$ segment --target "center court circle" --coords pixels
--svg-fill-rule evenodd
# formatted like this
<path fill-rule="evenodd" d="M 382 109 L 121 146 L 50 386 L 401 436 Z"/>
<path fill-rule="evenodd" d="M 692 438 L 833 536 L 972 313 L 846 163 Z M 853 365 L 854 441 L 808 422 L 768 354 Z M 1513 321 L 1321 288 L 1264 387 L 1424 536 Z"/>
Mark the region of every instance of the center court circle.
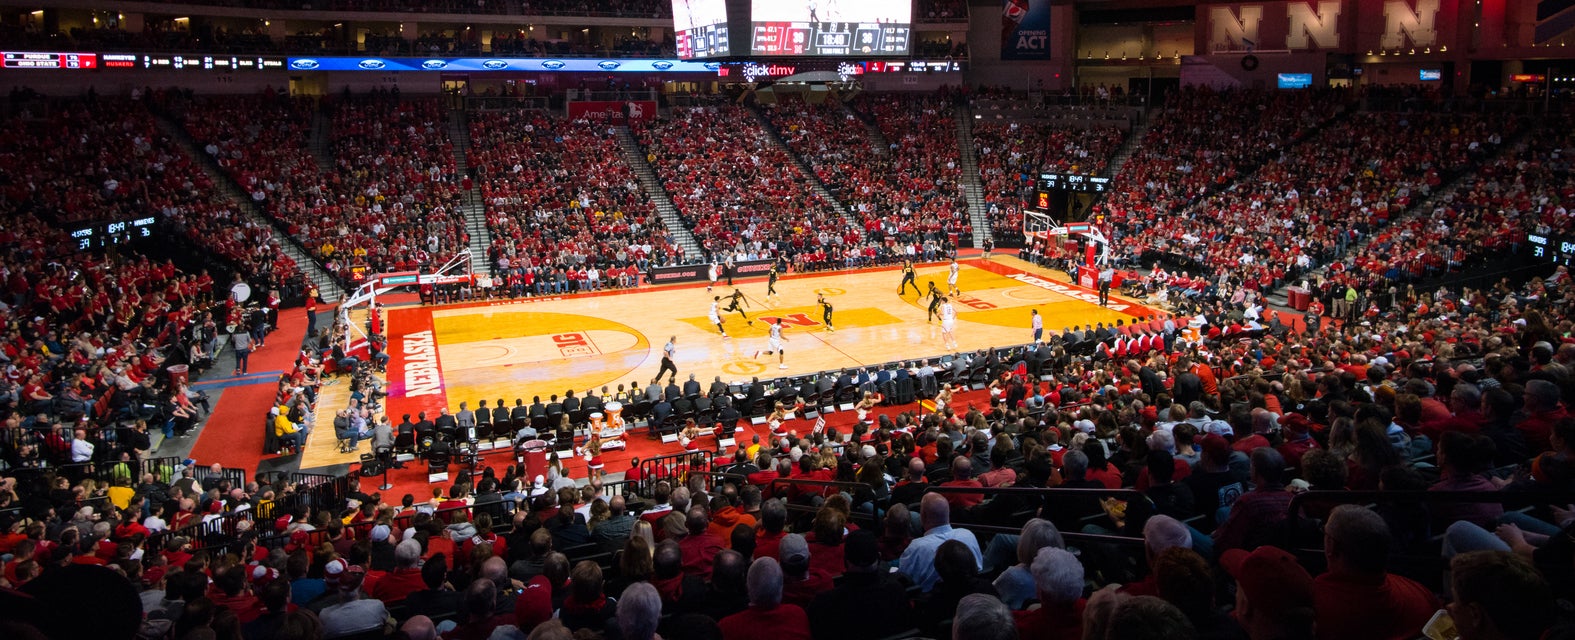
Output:
<path fill-rule="evenodd" d="M 831 287 L 824 288 L 818 288 L 813 291 L 814 293 L 827 296 L 834 296 L 843 295 L 846 293 L 846 289 Z"/>
<path fill-rule="evenodd" d="M 1056 299 L 1059 294 L 1035 287 L 1018 287 L 1001 292 L 1002 296 L 1010 299 L 1028 302 L 1043 302 Z"/>
<path fill-rule="evenodd" d="M 726 373 L 733 375 L 747 376 L 759 374 L 767 370 L 766 366 L 757 362 L 747 361 L 735 361 L 723 365 L 722 370 Z"/>

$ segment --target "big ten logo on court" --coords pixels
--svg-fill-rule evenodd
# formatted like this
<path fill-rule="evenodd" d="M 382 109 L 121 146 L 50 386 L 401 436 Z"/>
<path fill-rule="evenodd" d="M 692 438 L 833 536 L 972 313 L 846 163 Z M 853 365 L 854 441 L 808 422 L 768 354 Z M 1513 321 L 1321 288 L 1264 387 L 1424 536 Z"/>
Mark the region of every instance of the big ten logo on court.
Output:
<path fill-rule="evenodd" d="M 563 357 L 574 357 L 595 355 L 600 353 L 593 343 L 583 333 L 573 333 L 559 334 L 551 336 L 553 342 Z"/>
<path fill-rule="evenodd" d="M 819 295 L 832 296 L 843 295 L 847 292 L 843 289 L 833 287 L 817 288 L 812 292 Z"/>
<path fill-rule="evenodd" d="M 731 375 L 744 376 L 752 376 L 766 371 L 766 366 L 757 362 L 740 360 L 727 363 L 722 366 L 723 372 Z"/>
<path fill-rule="evenodd" d="M 779 322 L 784 325 L 806 327 L 821 326 L 820 322 L 810 319 L 805 313 L 795 313 L 782 316 L 769 316 L 771 315 L 760 316 L 758 319 L 774 324 Z"/>
<path fill-rule="evenodd" d="M 979 310 L 988 310 L 998 308 L 994 304 L 979 299 L 967 294 L 960 294 L 954 298 L 960 303 L 972 309 Z"/>

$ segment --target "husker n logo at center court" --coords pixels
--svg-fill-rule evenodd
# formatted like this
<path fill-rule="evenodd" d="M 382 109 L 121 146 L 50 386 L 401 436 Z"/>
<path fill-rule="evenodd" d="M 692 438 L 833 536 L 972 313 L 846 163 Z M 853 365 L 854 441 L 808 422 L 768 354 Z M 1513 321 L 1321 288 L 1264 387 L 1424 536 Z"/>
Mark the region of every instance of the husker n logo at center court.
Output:
<path fill-rule="evenodd" d="M 782 324 L 790 326 L 797 326 L 806 327 L 819 326 L 823 323 L 810 319 L 806 313 L 794 313 L 783 316 L 774 316 L 768 315 L 760 316 L 759 319 L 773 324 L 780 320 Z"/>

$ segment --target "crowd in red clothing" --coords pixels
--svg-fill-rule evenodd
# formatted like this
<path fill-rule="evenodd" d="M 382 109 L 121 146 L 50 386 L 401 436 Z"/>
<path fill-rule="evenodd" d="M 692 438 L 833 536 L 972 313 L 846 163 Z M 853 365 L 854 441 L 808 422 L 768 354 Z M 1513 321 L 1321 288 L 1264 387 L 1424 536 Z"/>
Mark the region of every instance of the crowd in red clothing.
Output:
<path fill-rule="evenodd" d="M 615 271 L 603 286 L 627 286 L 631 279 L 622 277 L 625 269 L 643 270 L 646 265 L 677 263 L 682 251 L 669 240 L 666 228 L 626 162 L 608 125 L 553 117 L 536 110 L 477 112 L 470 121 L 472 146 L 469 161 L 474 166 L 492 240 L 489 256 L 500 273 L 532 272 L 528 279 L 535 281 L 541 269 L 565 266 Z"/>
<path fill-rule="evenodd" d="M 951 95 L 943 94 L 917 99 L 911 96 L 889 94 L 860 96 L 849 105 L 861 118 L 875 123 L 888 143 L 885 181 L 893 185 L 887 190 L 892 194 L 889 206 L 901 212 L 901 219 L 914 218 L 919 230 L 933 235 L 938 232 L 968 236 L 973 232 L 961 186 L 962 174 L 957 142 L 957 127 Z M 877 201 L 862 211 L 867 229 L 889 212 Z"/>
<path fill-rule="evenodd" d="M 1573 143 L 1565 119 L 1559 118 L 1540 124 L 1512 149 L 1501 150 L 1497 135 L 1489 137 L 1488 152 L 1497 154 L 1474 168 L 1473 175 L 1443 196 L 1433 207 L 1374 232 L 1369 243 L 1330 265 L 1336 284 L 1349 284 L 1360 289 L 1377 291 L 1439 273 L 1461 271 L 1467 263 L 1489 255 L 1515 253 L 1525 246 L 1528 234 L 1566 234 L 1575 229 L 1575 221 L 1564 204 L 1575 195 L 1575 182 L 1571 181 L 1565 156 Z"/>
<path fill-rule="evenodd" d="M 670 197 L 699 241 L 713 251 L 741 249 L 753 254 L 791 256 L 818 247 L 846 242 L 847 223 L 813 191 L 787 151 L 774 143 L 763 126 L 741 106 L 725 105 L 673 109 L 670 116 L 634 124 L 633 129 Z"/>
<path fill-rule="evenodd" d="M 1260 336 L 1223 304 L 1193 318 L 1155 318 L 1053 336 L 1044 346 L 970 355 L 992 365 L 990 400 L 859 423 L 845 442 L 835 429 L 744 447 L 710 465 L 735 480 L 672 476 L 631 487 L 578 486 L 558 469 L 534 482 L 515 467 L 437 489 L 429 503 L 364 493 L 352 477 L 327 494 L 263 476 L 241 488 L 218 476 L 158 478 L 45 495 L 58 516 L 0 535 L 0 550 L 15 554 L 2 573 L 12 585 L 80 563 L 118 568 L 144 598 L 104 605 L 133 607 L 136 620 L 186 638 L 185 616 L 209 606 L 226 609 L 248 638 L 306 619 L 323 627 L 313 638 L 374 629 L 392 615 L 407 632 L 446 628 L 445 637 L 523 636 L 544 628 L 627 637 L 639 619 L 669 636 L 712 627 L 725 639 L 883 637 L 914 629 L 917 635 L 940 638 L 986 606 L 1022 637 L 1104 639 L 1129 636 L 1087 632 L 1114 609 L 1126 616 L 1162 615 L 1178 637 L 1275 637 L 1296 619 L 1305 638 L 1411 638 L 1440 606 L 1438 592 L 1464 603 L 1472 597 L 1417 566 L 1392 563 L 1390 553 L 1438 552 L 1428 538 L 1446 530 L 1445 561 L 1458 573 L 1486 561 L 1533 577 L 1516 592 L 1540 607 L 1575 587 L 1566 541 L 1570 523 L 1490 509 L 1443 509 L 1420 515 L 1407 503 L 1341 495 L 1342 490 L 1525 492 L 1568 490 L 1575 475 L 1575 426 L 1567 411 L 1575 365 L 1574 284 L 1566 274 L 1435 316 L 1298 332 L 1272 322 Z M 1132 489 L 1115 503 L 1055 493 L 984 495 L 988 487 Z M 1228 608 L 1207 597 L 1227 575 L 1254 605 Z M 1464 528 L 1496 525 L 1510 553 L 1472 554 L 1489 543 Z M 1529 463 L 1528 476 L 1494 480 L 1499 460 Z M 1070 535 L 1092 533 L 1142 541 L 1128 549 Z M 1290 525 L 1296 493 L 1323 491 L 1303 504 L 1304 526 Z M 1326 550 L 1321 562 L 1304 566 L 1287 548 Z M 69 516 L 85 505 L 107 524 L 78 524 Z M 1541 544 L 1517 537 L 1522 530 L 1557 533 Z M 849 482 L 849 486 L 791 485 L 796 480 Z M 1022 529 L 1011 538 L 976 525 Z M 1552 627 L 1545 611 L 1525 624 Z M 928 495 L 931 487 L 979 490 Z M 21 497 L 0 490 L 0 507 Z M 1094 342 L 1093 360 L 1074 355 Z M 930 376 L 916 362 L 904 373 Z"/>
<path fill-rule="evenodd" d="M 489 638 L 575 633 L 627 639 L 709 633 L 723 638 L 966 637 L 984 627 L 1018 637 L 1125 640 L 1162 627 L 1166 637 L 1413 638 L 1446 596 L 1468 640 L 1489 624 L 1512 628 L 1514 637 L 1556 637 L 1553 598 L 1575 596 L 1575 515 L 1562 502 L 1575 488 L 1575 285 L 1565 269 L 1527 283 L 1396 296 L 1365 322 L 1295 325 L 1238 294 L 1302 250 L 1338 248 L 1342 233 L 1375 238 L 1335 271 L 1335 278 L 1381 278 L 1412 267 L 1401 247 L 1450 258 L 1500 249 L 1535 231 L 1569 231 L 1568 129 L 1551 120 L 1506 154 L 1489 157 L 1520 125 L 1485 115 L 1359 112 L 1328 120 L 1330 98 L 1248 94 L 1186 97 L 1156 125 L 1161 140 L 1110 202 L 1117 230 L 1154 252 L 1178 240 L 1144 220 L 1140 196 L 1199 203 L 1186 224 L 1212 250 L 1182 249 L 1233 285 L 1199 297 L 1187 312 L 1054 331 L 1044 344 L 958 355 L 948 365 L 912 362 L 882 376 L 947 379 L 981 366 L 991 381 L 978 399 L 942 401 L 921 412 L 875 415 L 844 437 L 833 428 L 741 445 L 704 466 L 730 475 L 677 474 L 623 488 L 565 478 L 560 464 L 540 480 L 513 466 L 457 481 L 425 503 L 363 492 L 354 477 L 310 488 L 265 475 L 238 487 L 219 476 L 123 476 L 110 465 L 75 476 L 36 463 L 81 452 L 78 442 L 0 439 L 0 514 L 0 580 L 34 597 L 24 608 L 0 598 L 0 618 L 58 637 L 123 637 L 119 624 L 157 638 L 382 636 L 391 616 L 409 637 Z M 158 377 L 157 345 L 175 344 L 202 324 L 198 310 L 214 284 L 145 258 L 77 252 L 34 211 L 50 212 L 18 191 L 0 202 L 6 377 L 9 434 L 39 427 L 38 405 L 93 413 Z M 630 260 L 641 216 L 653 239 L 661 230 L 604 131 L 532 112 L 480 114 L 471 131 L 501 260 Z M 723 247 L 814 255 L 841 238 L 814 233 L 840 227 L 748 114 L 731 107 L 693 110 L 636 129 L 668 187 L 703 237 Z M 354 207 L 456 191 L 433 109 L 356 103 L 363 115 L 336 117 L 338 175 L 317 178 Z M 150 141 L 140 153 L 163 168 L 155 181 L 134 165 L 124 174 L 148 186 L 146 206 L 205 235 L 226 225 L 223 208 L 192 207 L 183 197 L 201 188 L 168 142 Z M 261 150 L 302 133 L 262 125 L 239 136 L 192 125 L 217 157 L 269 200 L 283 189 L 291 156 Z M 75 178 L 25 161 L 48 150 L 22 136 L 0 137 L 0 160 L 35 181 L 69 187 Z M 1501 504 L 1425 504 L 1411 490 L 1485 492 L 1533 501 L 1531 512 L 1506 511 Z M 1394 220 L 1408 204 L 1473 166 L 1478 172 L 1429 213 Z M 90 460 L 139 453 L 134 433 L 126 443 L 80 438 Z M 1269 114 L 1264 134 L 1184 110 Z M 1201 168 L 1255 177 L 1219 194 L 1194 177 Z M 989 494 L 988 487 L 1121 490 L 1108 501 L 1065 492 Z M 776 120 L 787 136 L 829 127 L 806 110 Z M 299 218 L 296 234 L 359 248 L 352 236 L 314 231 L 323 218 Z M 94 600 L 98 616 L 70 616 L 88 584 L 111 588 Z M 415 148 L 404 163 L 376 150 L 377 138 Z M 1235 607 L 1212 599 L 1224 579 L 1236 582 Z M 798 153 L 841 160 L 845 142 Z M 267 123 L 271 109 L 234 106 L 244 119 Z M 865 389 L 863 379 L 848 372 L 832 386 Z M 418 221 L 387 233 L 410 244 Z M 551 225 L 537 210 L 581 215 Z M 360 116 L 401 123 L 377 131 Z M 456 243 L 436 223 L 433 241 Z M 1314 123 L 1324 131 L 1291 146 Z"/>
<path fill-rule="evenodd" d="M 1514 122 L 1501 123 L 1475 115 L 1359 112 L 1328 124 L 1318 136 L 1288 149 L 1232 189 L 1205 197 L 1199 204 L 1162 223 L 1130 229 L 1124 251 L 1170 253 L 1186 256 L 1211 274 L 1226 274 L 1244 288 L 1269 291 L 1288 275 L 1324 263 L 1359 236 L 1384 227 L 1414 203 L 1440 187 L 1444 176 L 1457 173 L 1493 150 L 1502 130 L 1514 131 Z M 1374 252 L 1400 264 L 1418 255 L 1401 255 L 1401 248 L 1386 242 Z M 1411 239 L 1403 243 L 1424 255 L 1434 248 Z M 1341 278 L 1338 269 L 1330 277 Z"/>
<path fill-rule="evenodd" d="M 765 113 L 790 149 L 808 163 L 817 176 L 862 224 L 866 235 L 871 241 L 921 242 L 926 239 L 939 240 L 953 225 L 953 212 L 962 208 L 955 199 L 955 189 L 942 189 L 921 170 L 917 172 L 905 155 L 916 152 L 912 148 L 876 150 L 868 137 L 860 134 L 864 126 L 846 107 L 832 101 L 812 106 L 799 99 L 783 99 L 773 108 L 765 108 Z M 850 233 L 844 238 L 850 243 L 858 237 Z"/>
<path fill-rule="evenodd" d="M 1164 220 L 1189 206 L 1210 191 L 1236 183 L 1253 164 L 1273 157 L 1335 115 L 1345 98 L 1340 94 L 1321 92 L 1275 92 L 1244 90 L 1217 92 L 1204 88 L 1185 88 L 1170 95 L 1136 150 L 1113 181 L 1112 192 L 1096 209 L 1117 224 L 1137 229 L 1164 225 Z"/>
<path fill-rule="evenodd" d="M 231 99 L 206 98 L 193 103 L 187 111 L 185 124 L 250 196 L 336 276 L 350 282 L 356 266 L 373 272 L 411 270 L 441 264 L 468 243 L 463 224 L 461 182 L 456 172 L 442 105 L 435 99 L 398 100 L 398 96 L 373 96 L 330 101 L 332 167 L 322 167 L 309 151 L 314 101 L 269 94 Z"/>

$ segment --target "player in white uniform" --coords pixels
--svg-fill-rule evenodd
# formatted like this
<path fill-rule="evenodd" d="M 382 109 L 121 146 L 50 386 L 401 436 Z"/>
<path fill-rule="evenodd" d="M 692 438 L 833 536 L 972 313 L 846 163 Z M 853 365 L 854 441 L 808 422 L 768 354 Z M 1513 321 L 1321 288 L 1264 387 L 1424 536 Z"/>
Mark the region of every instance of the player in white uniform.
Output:
<path fill-rule="evenodd" d="M 961 295 L 957 285 L 959 275 L 960 267 L 955 257 L 951 261 L 947 280 L 948 286 L 948 295 L 953 296 Z"/>
<path fill-rule="evenodd" d="M 943 298 L 940 309 L 942 335 L 943 339 L 943 347 L 948 350 L 956 349 L 957 345 L 954 333 L 956 318 L 956 312 L 949 299 Z"/>
<path fill-rule="evenodd" d="M 1043 320 L 1036 308 L 1031 311 L 1031 325 L 1033 342 L 1037 345 L 1041 343 L 1043 334 Z"/>
<path fill-rule="evenodd" d="M 709 281 L 707 288 L 707 292 L 711 292 L 713 288 L 716 284 L 719 278 L 720 272 L 720 266 L 714 261 L 710 263 L 708 271 Z"/>
<path fill-rule="evenodd" d="M 719 312 L 720 300 L 720 296 L 714 296 L 712 305 L 709 312 L 708 319 L 712 323 L 717 327 L 723 339 L 730 338 L 723 327 Z"/>
<path fill-rule="evenodd" d="M 782 334 L 783 328 L 781 318 L 775 318 L 773 323 L 772 319 L 767 320 L 769 329 L 768 340 L 768 348 L 764 353 L 769 356 L 774 353 L 779 356 L 779 369 L 786 369 L 785 358 L 785 354 L 783 350 L 782 344 L 786 339 Z M 757 351 L 753 356 L 757 358 L 761 352 Z"/>

